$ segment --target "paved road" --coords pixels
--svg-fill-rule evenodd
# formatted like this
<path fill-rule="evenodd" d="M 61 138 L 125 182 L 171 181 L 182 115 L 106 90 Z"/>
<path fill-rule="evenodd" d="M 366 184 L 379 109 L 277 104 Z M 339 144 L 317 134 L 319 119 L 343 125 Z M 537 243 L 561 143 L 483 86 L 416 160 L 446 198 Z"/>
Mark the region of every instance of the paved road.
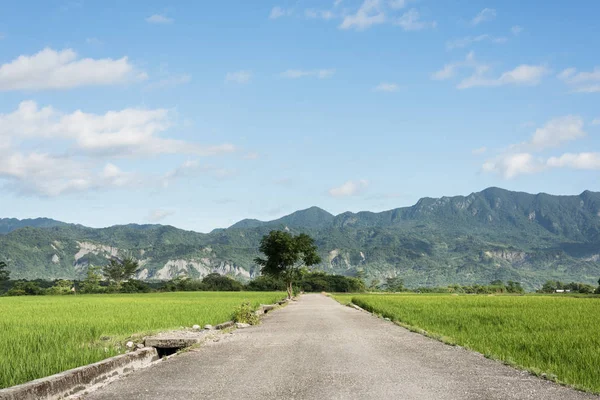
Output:
<path fill-rule="evenodd" d="M 88 396 L 88 400 L 122 399 L 360 399 L 599 399 L 534 377 L 460 348 L 448 346 L 367 314 L 341 305 L 323 295 L 305 295 L 300 300 L 267 316 L 261 325 L 221 335 L 220 339 L 195 351 L 176 356 L 150 368 L 136 372 Z"/>

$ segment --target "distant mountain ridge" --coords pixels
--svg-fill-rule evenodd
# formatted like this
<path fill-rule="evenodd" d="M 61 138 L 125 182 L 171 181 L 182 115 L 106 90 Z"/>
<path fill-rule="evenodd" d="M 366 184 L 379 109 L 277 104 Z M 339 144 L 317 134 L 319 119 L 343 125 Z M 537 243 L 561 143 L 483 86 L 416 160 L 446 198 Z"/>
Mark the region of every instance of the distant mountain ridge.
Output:
<path fill-rule="evenodd" d="M 142 266 L 139 279 L 168 279 L 182 275 L 199 278 L 213 271 L 247 279 L 255 277 L 259 270 L 253 263 L 261 236 L 273 229 L 287 229 L 294 233 L 305 232 L 315 237 L 324 261 L 318 268 L 332 272 L 351 275 L 361 270 L 371 279 L 382 279 L 388 276 L 402 276 L 410 286 L 485 283 L 495 279 L 520 281 L 528 288 L 540 286 L 547 279 L 572 280 L 593 283 L 600 277 L 600 193 L 587 191 L 575 196 L 561 196 L 515 192 L 497 188 L 490 188 L 465 196 L 420 199 L 415 205 L 382 212 L 346 212 L 335 216 L 317 207 L 301 210 L 273 221 L 243 220 L 227 228 L 203 234 L 161 225 L 125 225 L 96 229 L 41 218 L 33 220 L 0 219 L 0 257 L 8 258 L 12 274 L 15 278 L 74 278 L 83 276 L 89 264 L 103 265 L 111 255 L 130 254 L 139 259 Z"/>
<path fill-rule="evenodd" d="M 51 227 L 69 225 L 66 223 L 47 218 L 43 218 L 27 219 L 20 220 L 15 218 L 0 218 L 0 234 L 5 234 L 17 229 L 25 227 L 29 227 L 46 228 Z"/>

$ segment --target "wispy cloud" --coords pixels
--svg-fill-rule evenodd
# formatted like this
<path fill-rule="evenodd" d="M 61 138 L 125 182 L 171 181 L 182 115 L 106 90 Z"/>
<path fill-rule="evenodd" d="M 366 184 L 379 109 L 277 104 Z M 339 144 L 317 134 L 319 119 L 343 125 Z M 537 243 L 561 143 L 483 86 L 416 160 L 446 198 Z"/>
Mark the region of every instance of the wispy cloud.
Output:
<path fill-rule="evenodd" d="M 90 45 L 93 45 L 98 46 L 103 44 L 103 42 L 97 38 L 93 37 L 89 37 L 91 38 L 86 38 L 86 43 Z"/>
<path fill-rule="evenodd" d="M 497 14 L 495 9 L 487 8 L 485 8 L 481 11 L 471 20 L 471 24 L 475 26 L 487 21 L 491 21 L 491 20 L 495 19 Z"/>
<path fill-rule="evenodd" d="M 341 29 L 349 29 L 364 30 L 374 25 L 381 24 L 386 21 L 386 14 L 381 10 L 380 0 L 365 0 L 355 14 L 346 15 L 339 27 Z"/>
<path fill-rule="evenodd" d="M 425 21 L 421 20 L 419 12 L 415 9 L 411 9 L 405 13 L 400 17 L 394 21 L 394 25 L 399 25 L 403 30 L 408 31 L 416 31 L 431 28 L 435 28 L 438 24 L 434 21 Z"/>
<path fill-rule="evenodd" d="M 176 168 L 170 171 L 162 177 L 162 183 L 163 187 L 168 187 L 175 181 L 181 179 L 188 179 L 200 176 L 208 176 L 217 180 L 222 180 L 231 178 L 238 174 L 236 170 L 228 168 L 220 167 L 208 164 L 202 164 L 197 160 L 188 160 Z"/>
<path fill-rule="evenodd" d="M 511 32 L 514 36 L 518 36 L 523 30 L 523 28 L 521 26 L 517 25 L 511 27 Z"/>
<path fill-rule="evenodd" d="M 329 191 L 329 195 L 333 197 L 344 197 L 357 195 L 361 193 L 368 187 L 369 183 L 367 180 L 362 179 L 355 181 L 348 181 L 340 186 L 331 188 Z"/>
<path fill-rule="evenodd" d="M 565 82 L 570 87 L 572 92 L 587 93 L 591 93 L 600 92 L 600 67 L 595 67 L 591 72 L 577 72 L 577 68 L 568 68 L 559 73 L 557 77 Z"/>
<path fill-rule="evenodd" d="M 269 16 L 270 19 L 276 19 L 287 16 L 291 16 L 293 14 L 293 10 L 291 9 L 285 9 L 281 7 L 277 6 L 271 9 Z"/>
<path fill-rule="evenodd" d="M 170 216 L 175 214 L 175 211 L 171 210 L 161 209 L 155 209 L 150 211 L 147 217 L 147 221 L 154 223 L 161 221 Z"/>
<path fill-rule="evenodd" d="M 465 68 L 480 68 L 484 66 L 476 62 L 475 57 L 475 53 L 471 51 L 466 56 L 464 61 L 455 62 L 447 64 L 441 69 L 433 73 L 431 77 L 434 80 L 446 80 L 454 77 L 460 69 Z"/>
<path fill-rule="evenodd" d="M 479 155 L 483 154 L 487 152 L 487 147 L 484 146 L 473 150 L 472 149 L 472 154 L 475 155 Z"/>
<path fill-rule="evenodd" d="M 454 49 L 467 47 L 475 43 L 486 41 L 496 44 L 502 44 L 507 42 L 507 38 L 503 37 L 494 37 L 488 34 L 485 34 L 477 36 L 469 36 L 452 40 L 446 43 L 446 48 L 449 50 L 454 50 Z"/>
<path fill-rule="evenodd" d="M 326 69 L 308 70 L 294 69 L 290 69 L 281 73 L 279 77 L 290 79 L 296 79 L 306 77 L 315 77 L 319 79 L 324 79 L 332 77 L 335 73 L 335 69 Z"/>
<path fill-rule="evenodd" d="M 327 10 L 310 9 L 306 9 L 305 12 L 305 16 L 310 19 L 319 19 L 328 20 L 332 19 L 336 17 L 336 15 L 333 11 Z"/>
<path fill-rule="evenodd" d="M 114 85 L 139 80 L 147 79 L 147 74 L 136 70 L 126 57 L 115 60 L 111 59 L 94 59 L 88 58 L 80 59 L 72 49 L 58 51 L 47 48 L 31 56 L 22 55 L 10 62 L 0 66 L 0 91 L 21 90 L 34 90 L 67 89 L 84 86 Z"/>
<path fill-rule="evenodd" d="M 146 18 L 146 22 L 154 24 L 171 24 L 175 21 L 173 19 L 161 14 L 155 14 Z"/>
<path fill-rule="evenodd" d="M 245 70 L 241 70 L 234 72 L 230 72 L 226 74 L 225 81 L 226 83 L 230 83 L 245 84 L 250 82 L 252 75 L 251 71 Z"/>
<path fill-rule="evenodd" d="M 411 1 L 412 0 L 388 0 L 389 7 L 396 10 L 405 8 Z"/>
<path fill-rule="evenodd" d="M 585 137 L 587 133 L 583 130 L 584 124 L 582 117 L 571 115 L 555 118 L 547 122 L 543 127 L 536 129 L 530 141 L 526 145 L 538 150 L 551 147 L 557 147 L 564 143 Z"/>
<path fill-rule="evenodd" d="M 396 92 L 400 89 L 398 85 L 394 83 L 382 82 L 374 88 L 374 91 L 383 92 Z"/>
<path fill-rule="evenodd" d="M 543 77 L 549 73 L 549 69 L 542 65 L 528 65 L 524 64 L 518 66 L 512 70 L 507 71 L 495 78 L 487 76 L 488 68 L 476 68 L 475 73 L 471 76 L 461 81 L 457 87 L 460 89 L 465 89 L 477 87 L 495 87 L 507 85 L 522 85 L 531 86 L 538 85 L 541 81 Z"/>

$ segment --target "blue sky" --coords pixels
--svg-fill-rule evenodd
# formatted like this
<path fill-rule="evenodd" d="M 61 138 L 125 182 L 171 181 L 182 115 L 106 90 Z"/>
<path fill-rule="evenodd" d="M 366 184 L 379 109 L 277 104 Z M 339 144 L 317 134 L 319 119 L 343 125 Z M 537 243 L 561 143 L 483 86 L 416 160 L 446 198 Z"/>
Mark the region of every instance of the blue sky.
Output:
<path fill-rule="evenodd" d="M 577 194 L 586 189 L 600 191 L 600 63 L 598 49 L 600 2 L 589 0 L 568 4 L 563 1 L 396 0 L 288 1 L 112 1 L 73 0 L 50 1 L 4 0 L 0 16 L 0 216 L 22 218 L 44 216 L 96 227 L 127 223 L 161 223 L 203 232 L 246 218 L 272 219 L 315 204 L 333 213 L 364 210 L 376 211 L 414 204 L 420 197 L 466 194 L 492 186 L 536 193 Z"/>

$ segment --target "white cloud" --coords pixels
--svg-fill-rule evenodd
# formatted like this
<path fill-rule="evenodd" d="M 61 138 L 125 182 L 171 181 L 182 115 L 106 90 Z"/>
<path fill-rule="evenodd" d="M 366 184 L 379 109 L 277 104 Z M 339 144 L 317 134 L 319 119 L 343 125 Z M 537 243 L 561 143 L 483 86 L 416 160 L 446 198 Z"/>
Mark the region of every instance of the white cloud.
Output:
<path fill-rule="evenodd" d="M 277 7 L 273 7 L 269 15 L 270 20 L 271 19 L 277 19 L 286 16 L 290 16 L 294 13 L 292 9 L 283 9 L 282 7 L 276 6 Z"/>
<path fill-rule="evenodd" d="M 319 79 L 324 79 L 329 78 L 335 74 L 335 69 L 329 69 L 309 70 L 291 69 L 283 72 L 280 75 L 281 78 L 295 79 L 306 77 L 315 77 Z"/>
<path fill-rule="evenodd" d="M 17 110 L 9 114 L 0 114 L 0 138 L 9 142 L 31 138 L 39 138 L 55 140 L 63 140 L 74 143 L 76 149 L 89 154 L 123 156 L 158 154 L 186 154 L 211 155 L 235 151 L 234 146 L 227 144 L 207 147 L 174 139 L 160 138 L 158 134 L 167 130 L 171 125 L 168 111 L 164 109 L 147 110 L 143 109 L 126 109 L 119 111 L 110 111 L 102 115 L 85 113 L 79 110 L 69 114 L 62 113 L 51 107 L 39 108 L 34 101 L 23 101 Z"/>
<path fill-rule="evenodd" d="M 375 91 L 384 92 L 396 92 L 400 89 L 398 85 L 394 83 L 390 83 L 382 82 L 374 88 Z"/>
<path fill-rule="evenodd" d="M 314 19 L 318 19 L 329 20 L 335 18 L 336 16 L 332 11 L 328 10 L 305 9 L 305 15 L 307 18 Z"/>
<path fill-rule="evenodd" d="M 485 162 L 482 167 L 483 171 L 488 172 L 498 173 L 506 179 L 512 179 L 519 175 L 536 173 L 546 169 L 543 161 L 536 159 L 531 153 L 516 153 L 514 154 L 506 154 Z"/>
<path fill-rule="evenodd" d="M 38 195 L 46 197 L 54 197 L 64 194 L 95 190 L 120 188 L 135 185 L 136 179 L 134 174 L 124 172 L 112 164 L 107 164 L 102 170 L 98 170 L 94 165 L 68 157 L 36 152 L 26 154 L 16 151 L 12 151 L 8 154 L 2 155 L 3 161 L 0 165 L 0 179 L 6 182 L 2 187 L 3 189 L 16 192 L 25 195 Z"/>
<path fill-rule="evenodd" d="M 540 149 L 551 147 L 556 147 L 566 142 L 578 139 L 586 136 L 586 134 L 583 130 L 584 123 L 582 118 L 577 116 L 570 115 L 568 116 L 553 119 L 547 122 L 543 127 L 536 129 L 529 143 L 532 147 L 539 150 Z"/>
<path fill-rule="evenodd" d="M 423 21 L 420 19 L 420 15 L 418 11 L 413 8 L 402 15 L 401 17 L 394 21 L 394 24 L 401 26 L 405 31 L 414 31 L 421 30 L 429 28 L 435 28 L 438 24 L 434 21 Z"/>
<path fill-rule="evenodd" d="M 146 17 L 146 22 L 154 24 L 170 24 L 174 22 L 174 20 L 173 19 L 160 14 L 155 14 L 151 16 L 147 18 Z"/>
<path fill-rule="evenodd" d="M 550 168 L 568 168 L 582 170 L 600 170 L 600 153 L 588 153 L 566 153 L 556 157 L 551 157 L 546 160 L 539 158 L 535 158 L 532 154 L 526 153 L 508 154 L 487 162 L 482 167 L 483 171 L 498 173 L 506 179 L 512 179 L 520 175 L 538 173 L 546 170 Z"/>
<path fill-rule="evenodd" d="M 452 40 L 447 42 L 446 45 L 447 50 L 451 50 L 459 48 L 463 48 L 472 45 L 470 44 L 486 41 L 497 44 L 501 44 L 506 43 L 507 39 L 504 37 L 494 37 L 487 34 L 477 36 L 473 37 L 469 36 L 457 39 Z"/>
<path fill-rule="evenodd" d="M 477 25 L 483 22 L 489 21 L 495 19 L 495 18 L 497 14 L 495 9 L 485 8 L 475 16 L 471 21 L 472 25 Z"/>
<path fill-rule="evenodd" d="M 10 62 L 0 66 L 0 91 L 23 90 L 66 89 L 84 86 L 105 85 L 110 85 L 148 78 L 145 73 L 136 71 L 126 56 L 118 60 L 108 59 L 78 59 L 77 54 L 71 49 L 57 51 L 47 48 L 32 56 L 22 55 Z"/>
<path fill-rule="evenodd" d="M 55 196 L 67 192 L 89 189 L 93 183 L 88 171 L 77 162 L 65 157 L 58 157 L 43 153 L 34 152 L 29 154 L 12 151 L 2 155 L 2 163 L 0 163 L 0 178 L 9 182 L 3 188 L 23 194 L 39 194 L 43 196 Z"/>
<path fill-rule="evenodd" d="M 576 68 L 568 68 L 563 71 L 557 76 L 570 86 L 573 92 L 591 93 L 600 92 L 600 67 L 596 67 L 590 72 L 577 72 Z"/>
<path fill-rule="evenodd" d="M 540 152 L 548 148 L 557 147 L 567 142 L 579 139 L 587 135 L 583 130 L 583 120 L 577 116 L 566 116 L 549 120 L 543 127 L 536 129 L 531 138 L 528 142 L 512 145 L 503 153 L 485 162 L 482 167 L 483 171 L 496 173 L 509 180 L 520 175 L 537 173 L 552 168 L 595 169 L 600 169 L 600 153 L 566 153 L 560 156 L 547 158 L 537 157 L 531 153 Z"/>
<path fill-rule="evenodd" d="M 594 119 L 591 124 L 591 125 L 595 125 L 594 126 L 600 125 L 600 118 L 596 118 L 598 119 Z"/>
<path fill-rule="evenodd" d="M 550 167 L 566 167 L 576 169 L 593 170 L 600 169 L 600 153 L 595 153 L 587 152 L 585 153 L 566 153 L 558 157 L 552 157 L 548 159 L 547 164 Z"/>
<path fill-rule="evenodd" d="M 359 31 L 364 30 L 372 26 L 386 22 L 386 18 L 385 13 L 381 10 L 380 1 L 378 0 L 365 0 L 355 14 L 346 15 L 339 27 L 341 29 L 355 29 Z"/>
<path fill-rule="evenodd" d="M 486 153 L 487 149 L 488 148 L 484 146 L 473 150 L 472 149 L 472 154 L 475 155 L 480 155 Z"/>
<path fill-rule="evenodd" d="M 517 68 L 503 73 L 497 78 L 491 78 L 484 76 L 489 68 L 482 68 L 476 69 L 473 75 L 461 81 L 457 87 L 460 89 L 464 89 L 476 87 L 494 87 L 506 85 L 524 85 L 533 86 L 539 84 L 544 76 L 549 73 L 548 68 L 542 65 L 524 65 L 526 64 L 515 67 Z"/>
<path fill-rule="evenodd" d="M 250 153 L 246 153 L 243 157 L 243 159 L 250 160 L 255 160 L 259 158 L 261 156 L 256 152 L 248 152 Z"/>
<path fill-rule="evenodd" d="M 357 181 L 348 181 L 341 185 L 342 186 L 332 188 L 329 190 L 329 194 L 334 197 L 342 197 L 351 196 L 359 194 L 367 188 L 369 184 L 367 180 L 362 179 Z"/>
<path fill-rule="evenodd" d="M 153 223 L 155 223 L 161 221 L 170 216 L 175 214 L 175 211 L 171 210 L 159 209 L 155 209 L 150 211 L 148 215 L 147 220 Z"/>
<path fill-rule="evenodd" d="M 343 1 L 344 0 L 334 0 L 334 7 L 336 7 L 340 5 Z"/>
<path fill-rule="evenodd" d="M 252 75 L 251 71 L 243 70 L 242 70 L 234 72 L 230 72 L 226 74 L 225 81 L 226 83 L 230 83 L 245 84 L 250 82 Z"/>
<path fill-rule="evenodd" d="M 516 25 L 511 27 L 511 33 L 515 36 L 519 35 L 523 30 L 524 29 L 520 26 Z"/>

